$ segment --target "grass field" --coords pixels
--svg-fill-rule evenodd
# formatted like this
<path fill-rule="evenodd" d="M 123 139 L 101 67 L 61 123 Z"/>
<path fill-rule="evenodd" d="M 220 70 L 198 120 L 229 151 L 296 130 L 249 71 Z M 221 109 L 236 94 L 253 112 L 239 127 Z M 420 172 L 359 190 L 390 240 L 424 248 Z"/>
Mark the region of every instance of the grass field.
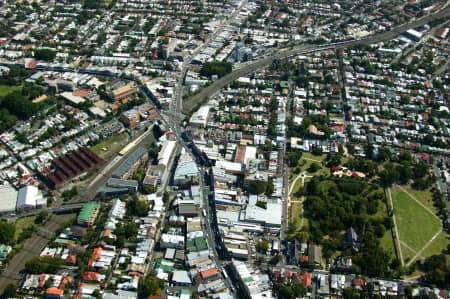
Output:
<path fill-rule="evenodd" d="M 113 136 L 96 145 L 91 148 L 92 151 L 101 157 L 106 160 L 107 159 L 118 152 L 119 151 L 126 145 L 122 144 L 125 140 L 127 138 L 127 134 L 123 133 L 122 134 L 116 135 Z"/>
<path fill-rule="evenodd" d="M 391 258 L 395 258 L 396 257 L 394 243 L 392 236 L 391 230 L 386 230 L 386 231 L 383 237 L 379 240 L 380 242 L 380 246 L 390 254 Z"/>
<path fill-rule="evenodd" d="M 19 91 L 23 88 L 20 86 L 14 86 L 0 85 L 0 97 L 2 97 L 12 92 L 17 91 Z"/>
<path fill-rule="evenodd" d="M 409 197 L 406 193 L 398 190 L 395 190 L 392 195 L 393 197 L 394 211 L 400 236 L 400 240 L 405 243 L 416 252 L 423 248 L 423 247 L 440 229 L 440 221 L 431 215 L 431 214 L 415 201 Z M 410 250 L 405 250 L 403 254 L 405 261 L 407 257 L 406 253 L 410 252 Z"/>
<path fill-rule="evenodd" d="M 34 224 L 34 222 L 36 218 L 36 216 L 31 216 L 27 217 L 23 217 L 16 220 L 15 225 L 16 228 L 15 233 L 15 240 L 17 240 L 20 234 L 23 230 L 25 228 L 32 224 Z"/>
<path fill-rule="evenodd" d="M 432 195 L 430 191 L 428 190 L 419 191 L 414 189 L 409 186 L 403 186 L 404 189 L 413 196 L 425 206 L 435 213 L 437 213 L 437 209 L 434 206 L 432 199 Z"/>
<path fill-rule="evenodd" d="M 433 255 L 442 253 L 442 252 L 446 250 L 448 245 L 450 241 L 450 239 L 449 235 L 444 232 L 441 232 L 439 236 L 423 251 L 422 255 L 426 258 Z"/>
<path fill-rule="evenodd" d="M 289 208 L 289 222 L 287 223 L 295 223 L 296 229 L 297 231 L 300 227 L 301 219 L 301 207 L 302 203 L 298 202 L 291 202 L 291 204 Z"/>

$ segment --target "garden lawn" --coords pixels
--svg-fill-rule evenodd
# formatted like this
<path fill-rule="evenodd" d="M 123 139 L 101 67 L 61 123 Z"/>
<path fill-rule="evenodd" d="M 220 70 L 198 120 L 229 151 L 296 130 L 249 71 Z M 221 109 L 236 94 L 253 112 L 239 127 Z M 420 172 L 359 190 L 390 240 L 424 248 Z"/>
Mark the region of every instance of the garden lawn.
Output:
<path fill-rule="evenodd" d="M 400 236 L 400 240 L 406 243 L 410 247 L 417 252 L 440 230 L 440 221 L 431 215 L 431 214 L 415 201 L 409 197 L 406 193 L 396 190 L 392 195 L 393 197 L 394 211 Z M 408 250 L 404 251 L 408 253 Z"/>
<path fill-rule="evenodd" d="M 288 224 L 293 223 L 295 223 L 296 229 L 296 231 L 299 230 L 301 222 L 301 207 L 302 203 L 298 202 L 291 202 L 291 204 L 289 208 L 289 220 Z M 296 198 L 295 197 L 295 201 L 297 201 L 301 200 Z M 293 199 L 294 201 L 294 198 L 292 198 Z"/>
<path fill-rule="evenodd" d="M 413 196 L 425 206 L 435 213 L 437 213 L 437 209 L 434 206 L 431 192 L 428 190 L 422 190 L 424 191 L 414 189 L 409 186 L 403 186 L 404 190 L 405 189 Z"/>
<path fill-rule="evenodd" d="M 0 97 L 2 97 L 10 93 L 15 91 L 19 91 L 23 89 L 22 88 L 21 86 L 14 86 L 0 85 Z"/>
<path fill-rule="evenodd" d="M 386 230 L 385 234 L 384 235 L 380 240 L 379 238 L 380 244 L 380 246 L 390 254 L 391 258 L 395 258 L 396 257 L 394 244 L 392 236 L 391 230 Z"/>
<path fill-rule="evenodd" d="M 32 224 L 34 224 L 34 222 L 36 218 L 36 216 L 28 216 L 30 217 L 26 217 L 18 218 L 15 223 L 15 240 L 17 240 L 20 234 L 24 229 Z"/>
<path fill-rule="evenodd" d="M 422 252 L 422 256 L 426 258 L 431 256 L 440 254 L 447 249 L 447 245 L 449 244 L 449 235 L 445 232 L 444 231 L 439 234 L 439 236 Z"/>
<path fill-rule="evenodd" d="M 92 151 L 104 159 L 107 159 L 122 149 L 125 146 L 121 143 L 127 138 L 127 134 L 123 133 L 121 134 L 112 136 L 96 145 L 91 148 Z M 102 150 L 105 148 L 107 150 Z"/>

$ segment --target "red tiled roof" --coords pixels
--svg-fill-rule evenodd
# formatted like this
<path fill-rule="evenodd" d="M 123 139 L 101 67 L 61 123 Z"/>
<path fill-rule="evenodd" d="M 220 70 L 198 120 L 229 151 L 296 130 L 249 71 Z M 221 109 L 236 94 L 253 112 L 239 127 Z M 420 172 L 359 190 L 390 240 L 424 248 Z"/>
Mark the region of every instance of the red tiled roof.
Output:
<path fill-rule="evenodd" d="M 86 281 L 96 281 L 98 282 L 100 280 L 99 273 L 93 272 L 85 272 L 83 275 L 82 279 Z"/>

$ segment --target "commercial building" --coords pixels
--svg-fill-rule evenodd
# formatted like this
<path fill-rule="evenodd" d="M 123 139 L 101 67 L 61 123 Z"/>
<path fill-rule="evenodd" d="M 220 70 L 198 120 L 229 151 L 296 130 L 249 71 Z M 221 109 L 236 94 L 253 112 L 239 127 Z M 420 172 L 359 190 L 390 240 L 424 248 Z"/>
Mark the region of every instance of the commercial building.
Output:
<path fill-rule="evenodd" d="M 179 163 L 174 175 L 174 185 L 184 187 L 189 187 L 189 186 L 198 182 L 198 170 L 195 162 L 191 161 L 189 162 L 183 163 Z"/>
<path fill-rule="evenodd" d="M 175 270 L 177 271 L 173 271 L 172 282 L 174 285 L 181 286 L 188 286 L 192 285 L 192 282 L 189 276 L 187 271 L 183 270 Z"/>
<path fill-rule="evenodd" d="M 164 165 L 153 165 L 149 167 L 148 167 L 145 178 L 144 177 L 143 184 L 145 186 L 156 186 L 161 184 L 161 182 L 166 170 L 166 166 Z"/>
<path fill-rule="evenodd" d="M 192 217 L 198 217 L 200 212 L 200 210 L 197 205 L 196 205 L 193 203 L 180 203 L 178 209 L 178 214 L 187 218 Z"/>
<path fill-rule="evenodd" d="M 92 225 L 98 213 L 100 208 L 100 204 L 96 203 L 87 203 L 82 209 L 79 214 L 77 218 L 77 223 L 80 225 L 86 226 L 88 227 Z"/>
<path fill-rule="evenodd" d="M 86 101 L 83 97 L 77 96 L 73 94 L 70 92 L 64 92 L 59 95 L 72 104 L 79 105 L 85 102 Z"/>
<path fill-rule="evenodd" d="M 112 176 L 113 178 L 122 179 L 126 179 L 130 178 L 137 169 L 138 168 L 143 165 L 148 161 L 148 151 L 144 148 L 140 147 L 135 151 L 131 154 L 129 156 L 113 173 Z"/>
<path fill-rule="evenodd" d="M 202 106 L 200 109 L 193 114 L 190 120 L 190 124 L 191 124 L 194 126 L 201 127 L 205 128 L 207 123 L 209 111 L 209 106 Z"/>
<path fill-rule="evenodd" d="M 116 102 L 125 98 L 131 95 L 137 91 L 137 87 L 135 83 L 132 81 L 125 83 L 121 81 L 114 81 L 109 85 L 109 89 L 107 92 L 108 97 L 113 101 Z"/>
<path fill-rule="evenodd" d="M 176 141 L 169 140 L 162 143 L 162 146 L 157 158 L 158 162 L 159 165 L 163 165 L 167 167 L 173 152 L 175 148 L 176 142 Z"/>
<path fill-rule="evenodd" d="M 28 186 L 24 187 L 19 190 L 17 199 L 16 208 L 17 210 L 29 208 L 38 208 L 45 207 L 46 205 L 46 200 L 41 193 L 37 187 L 33 186 Z"/>
<path fill-rule="evenodd" d="M 133 108 L 122 113 L 120 118 L 125 125 L 131 128 L 135 127 L 139 124 L 141 120 L 149 120 L 157 118 L 158 116 L 156 111 L 155 108 L 148 103 L 146 103 L 139 106 Z"/>
<path fill-rule="evenodd" d="M 133 194 L 137 192 L 139 183 L 135 180 L 124 180 L 115 178 L 111 178 L 107 181 L 106 185 L 97 190 L 97 194 L 101 196 L 116 196 L 124 194 Z"/>
<path fill-rule="evenodd" d="M 8 184 L 3 184 L 5 185 L 0 185 L 0 213 L 3 213 L 14 212 L 16 208 L 16 205 L 18 193 L 12 186 Z"/>
<path fill-rule="evenodd" d="M 245 212 L 245 221 L 248 222 L 261 224 L 270 229 L 279 230 L 281 226 L 282 205 L 277 203 L 269 203 L 268 201 L 266 209 L 259 207 L 255 205 L 247 205 Z"/>

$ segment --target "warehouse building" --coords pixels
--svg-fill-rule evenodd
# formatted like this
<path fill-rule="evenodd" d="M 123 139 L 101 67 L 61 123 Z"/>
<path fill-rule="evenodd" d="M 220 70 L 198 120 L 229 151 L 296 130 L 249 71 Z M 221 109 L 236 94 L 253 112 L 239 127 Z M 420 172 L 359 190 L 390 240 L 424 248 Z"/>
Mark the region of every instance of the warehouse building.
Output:
<path fill-rule="evenodd" d="M 3 184 L 5 185 L 0 185 L 0 213 L 5 213 L 14 212 L 16 208 L 16 205 L 18 193 L 12 186 L 8 184 Z"/>
<path fill-rule="evenodd" d="M 138 181 L 134 180 L 124 180 L 115 178 L 111 178 L 107 181 L 106 185 L 97 190 L 97 194 L 100 196 L 117 196 L 125 194 L 133 194 L 137 192 L 138 188 Z"/>
<path fill-rule="evenodd" d="M 130 178 L 139 167 L 145 164 L 148 160 L 148 152 L 145 148 L 140 147 L 136 151 L 129 155 L 129 157 L 113 172 L 112 176 L 113 178 L 122 179 L 126 179 Z"/>
<path fill-rule="evenodd" d="M 190 120 L 190 124 L 191 124 L 194 126 L 201 127 L 205 128 L 208 120 L 209 111 L 209 107 L 207 106 L 202 106 L 200 109 L 193 114 Z"/>
<path fill-rule="evenodd" d="M 18 210 L 30 208 L 42 208 L 46 206 L 46 200 L 41 193 L 37 187 L 33 186 L 25 186 L 19 190 L 17 199 L 16 208 Z"/>
<path fill-rule="evenodd" d="M 87 203 L 82 209 L 79 214 L 77 218 L 77 224 L 84 226 L 90 227 L 94 222 L 97 216 L 100 209 L 100 204 L 96 203 Z"/>
<path fill-rule="evenodd" d="M 137 87 L 135 83 L 131 81 L 128 83 L 122 82 L 124 81 L 115 80 L 108 86 L 108 90 L 107 92 L 108 96 L 112 101 L 116 102 L 125 98 L 133 94 L 137 91 Z"/>
<path fill-rule="evenodd" d="M 102 166 L 104 162 L 102 159 L 86 147 L 80 147 L 82 148 L 61 156 L 52 161 L 52 165 L 54 168 L 54 172 L 44 170 L 40 173 L 41 177 L 45 178 L 50 187 L 54 189 L 58 188 L 59 186 L 77 176 L 94 171 Z"/>

